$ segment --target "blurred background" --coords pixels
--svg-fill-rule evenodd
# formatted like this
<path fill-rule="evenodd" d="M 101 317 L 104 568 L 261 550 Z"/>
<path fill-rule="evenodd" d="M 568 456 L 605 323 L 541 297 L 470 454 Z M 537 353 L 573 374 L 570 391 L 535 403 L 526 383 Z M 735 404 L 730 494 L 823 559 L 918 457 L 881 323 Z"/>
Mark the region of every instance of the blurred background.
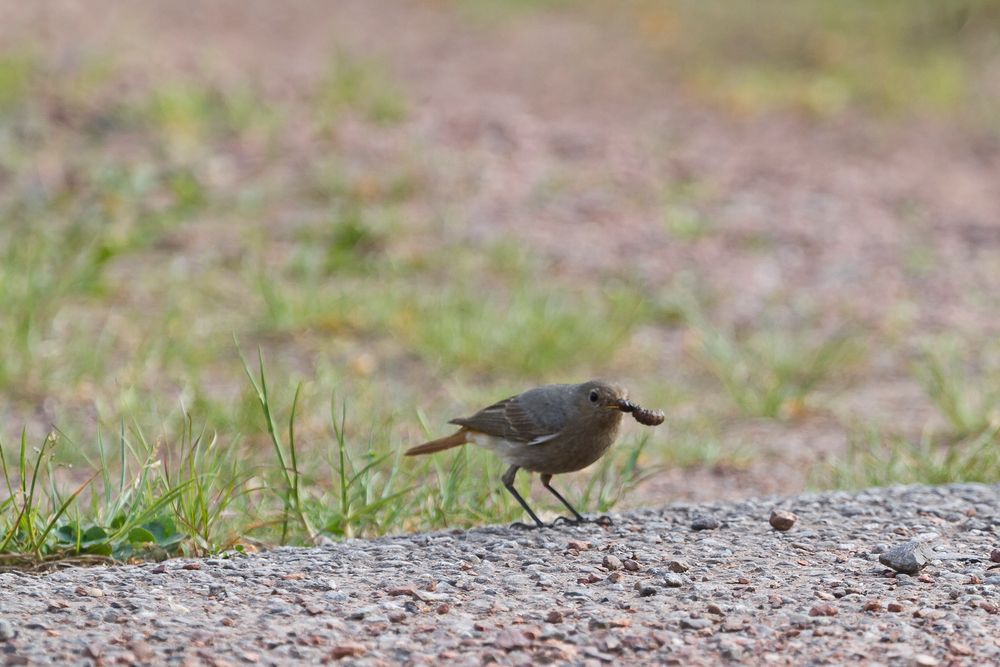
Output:
<path fill-rule="evenodd" d="M 20 435 L 50 473 L 54 499 L 99 468 L 163 474 L 193 460 L 217 489 L 214 508 L 229 533 L 257 531 L 288 496 L 262 497 L 258 489 L 286 484 L 256 395 L 239 358 L 235 337 L 256 374 L 261 349 L 274 419 L 286 440 L 294 393 L 301 503 L 316 526 L 332 534 L 363 534 L 509 520 L 520 514 L 497 481 L 502 465 L 472 450 L 400 462 L 401 448 L 447 432 L 446 420 L 537 384 L 607 376 L 623 381 L 640 404 L 667 411 L 667 425 L 654 431 L 630 422 L 608 462 L 562 483 L 591 508 L 646 505 L 903 482 L 1000 479 L 1000 2 L 993 0 L 761 0 L 751 5 L 717 0 L 501 0 L 128 2 L 2 0 L 0 4 L 0 436 L 15 478 Z M 85 511 L 97 522 L 112 520 L 108 477 Z M 151 499 L 171 484 L 149 482 Z"/>

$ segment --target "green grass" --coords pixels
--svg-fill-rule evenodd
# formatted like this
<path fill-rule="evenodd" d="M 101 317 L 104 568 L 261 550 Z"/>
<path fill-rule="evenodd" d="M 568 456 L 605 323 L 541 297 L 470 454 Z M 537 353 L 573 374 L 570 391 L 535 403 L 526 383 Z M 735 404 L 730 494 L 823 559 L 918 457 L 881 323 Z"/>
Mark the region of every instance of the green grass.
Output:
<path fill-rule="evenodd" d="M 718 379 L 733 402 L 745 415 L 785 419 L 801 416 L 806 410 L 808 398 L 821 383 L 845 371 L 857 361 L 861 352 L 860 339 L 847 333 L 821 334 L 785 331 L 781 329 L 765 329 L 740 336 L 703 325 L 698 330 L 697 357 L 708 371 Z"/>
<path fill-rule="evenodd" d="M 338 55 L 333 61 L 318 94 L 316 104 L 321 120 L 334 120 L 336 115 L 349 110 L 357 112 L 370 121 L 383 126 L 397 124 L 405 119 L 408 111 L 406 100 L 398 85 L 377 62 L 361 61 Z"/>
<path fill-rule="evenodd" d="M 138 426 L 121 426 L 113 448 L 98 434 L 98 459 L 86 466 L 83 481 L 64 489 L 66 473 L 57 464 L 61 449 L 80 446 L 57 433 L 46 439 L 35 453 L 22 434 L 15 462 L 0 455 L 0 469 L 11 493 L 0 505 L 0 568 L 43 565 L 55 559 L 101 558 L 118 561 L 213 553 L 261 544 L 311 544 L 321 535 L 336 537 L 376 535 L 392 532 L 476 525 L 519 518 L 521 510 L 499 482 L 503 467 L 497 459 L 471 446 L 448 455 L 404 462 L 401 448 L 389 440 L 384 430 L 374 428 L 364 440 L 351 441 L 347 434 L 348 406 L 331 398 L 330 428 L 326 440 L 326 470 L 316 464 L 314 448 L 306 465 L 295 430 L 301 383 L 289 399 L 287 425 L 278 424 L 274 399 L 261 357 L 255 370 L 243 362 L 272 446 L 272 456 L 262 458 L 239 439 L 223 444 L 218 436 L 197 428 L 187 415 L 152 444 Z M 642 477 L 640 458 L 649 441 L 644 437 L 619 445 L 582 484 L 561 484 L 571 501 L 594 512 L 610 510 Z M 525 474 L 518 480 L 523 493 L 530 497 L 531 477 Z M 531 501 L 541 509 L 553 505 L 544 495 Z"/>
<path fill-rule="evenodd" d="M 1000 370 L 994 355 L 988 355 L 985 347 L 980 349 L 978 355 L 969 354 L 955 337 L 930 341 L 924 345 L 921 357 L 915 366 L 914 372 L 932 402 L 946 422 L 951 439 L 960 440 L 979 435 L 1000 423 Z"/>
<path fill-rule="evenodd" d="M 842 459 L 827 462 L 815 470 L 813 483 L 821 487 L 848 488 L 860 488 L 901 484 L 941 484 L 957 482 L 995 483 L 1000 477 L 1000 432 L 994 427 L 975 436 L 949 443 L 943 443 L 928 432 L 916 442 L 901 436 L 883 433 L 878 428 L 857 429 L 852 435 L 848 452 Z"/>
<path fill-rule="evenodd" d="M 522 510 L 498 482 L 504 465 L 489 454 L 472 447 L 418 460 L 401 458 L 406 446 L 443 433 L 447 419 L 539 383 L 625 375 L 637 400 L 668 411 L 668 426 L 650 435 L 631 423 L 620 444 L 592 470 L 557 479 L 570 501 L 593 513 L 629 501 L 628 492 L 659 467 L 737 466 L 754 462 L 752 447 L 732 448 L 729 428 L 760 417 L 788 420 L 825 408 L 816 396 L 842 385 L 867 347 L 900 342 L 819 332 L 800 314 L 740 331 L 722 317 L 727 301 L 682 272 L 668 286 L 641 284 L 630 265 L 584 274 L 535 254 L 525 241 L 468 226 L 466 201 L 453 202 L 452 164 L 408 134 L 415 100 L 380 60 L 335 53 L 310 88 L 274 91 L 251 77 L 224 77 L 197 70 L 152 77 L 102 55 L 52 64 L 41 53 L 0 53 L 0 444 L 5 490 L 0 495 L 0 566 L 30 566 L 61 558 L 122 560 L 220 552 L 277 544 L 522 520 Z M 770 1 L 750 13 L 710 3 L 634 4 L 646 36 L 681 64 L 681 78 L 699 94 L 745 112 L 798 108 L 823 116 L 858 109 L 880 114 L 964 111 L 977 74 L 970 56 L 981 43 L 980 21 L 954 40 L 936 20 L 952 12 L 923 2 L 910 14 L 894 1 L 870 10 L 851 0 L 836 17 L 812 2 L 794 10 Z M 861 438 L 824 484 L 844 485 L 895 480 L 995 479 L 995 386 L 992 362 L 934 340 L 914 370 L 947 427 L 917 444 L 891 437 Z M 710 242 L 726 232 L 705 213 L 717 195 L 707 183 L 694 178 L 645 193 L 668 235 L 678 243 Z M 543 208 L 596 178 L 563 164 L 540 176 L 530 206 Z M 456 3 L 480 17 L 524 17 L 580 7 L 564 1 L 503 3 L 471 0 Z M 518 488 L 551 517 L 560 506 L 524 474 Z M 777 33 L 764 37 L 752 27 L 778 11 Z M 665 350 L 679 338 L 696 341 L 691 354 Z M 233 337 L 262 356 L 247 363 L 233 344 Z M 986 2 L 970 6 L 975 13 L 992 11 Z"/>
<path fill-rule="evenodd" d="M 906 0 L 824 2 L 820 0 L 807 0 L 792 4 L 770 0 L 743 7 L 717 1 L 684 0 L 668 3 L 638 0 L 630 5 L 634 26 L 645 42 L 663 54 L 663 65 L 676 72 L 692 93 L 738 113 L 762 113 L 776 110 L 801 112 L 823 118 L 854 112 L 888 116 L 936 114 L 996 126 L 989 112 L 990 104 L 980 93 L 986 63 L 995 53 L 995 26 L 1000 6 L 992 0 L 968 1 Z"/>

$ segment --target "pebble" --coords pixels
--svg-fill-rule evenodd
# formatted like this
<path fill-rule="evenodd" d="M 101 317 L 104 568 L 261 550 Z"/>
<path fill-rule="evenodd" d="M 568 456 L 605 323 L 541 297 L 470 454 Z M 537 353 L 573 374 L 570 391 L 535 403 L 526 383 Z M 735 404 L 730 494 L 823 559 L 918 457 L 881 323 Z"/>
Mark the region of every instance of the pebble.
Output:
<path fill-rule="evenodd" d="M 152 565 L 63 570 L 38 577 L 0 572 L 0 632 L 17 638 L 0 641 L 0 664 L 206 664 L 320 664 L 337 660 L 362 666 L 386 664 L 526 665 L 533 664 L 839 664 L 908 665 L 924 654 L 945 663 L 1000 664 L 1000 603 L 995 570 L 984 559 L 995 548 L 1000 518 L 1000 486 L 950 485 L 808 495 L 781 501 L 757 500 L 632 511 L 617 516 L 614 527 L 574 526 L 526 532 L 499 527 L 344 541 L 313 549 L 282 548 L 248 556 L 167 562 L 165 576 L 154 574 Z M 926 555 L 935 564 L 914 575 L 883 569 L 870 545 L 895 541 L 900 532 L 922 541 L 939 532 L 943 549 Z M 795 544 L 761 522 L 776 507 L 796 507 Z M 726 532 L 698 533 L 687 529 L 696 513 L 715 517 Z M 944 518 L 975 506 L 977 528 L 964 519 L 955 530 L 944 530 Z M 605 567 L 604 556 L 618 558 L 619 569 Z M 978 554 L 980 559 L 948 558 L 944 554 Z M 229 595 L 206 595 L 212 585 Z"/>
<path fill-rule="evenodd" d="M 700 630 L 711 626 L 712 622 L 708 619 L 704 618 L 696 618 L 690 617 L 681 619 L 680 623 L 680 627 L 684 629 Z"/>
<path fill-rule="evenodd" d="M 681 560 L 670 560 L 667 565 L 668 569 L 672 572 L 678 573 L 682 573 L 686 572 L 691 569 L 690 565 L 687 561 Z"/>
<path fill-rule="evenodd" d="M 838 612 L 837 608 L 828 603 L 820 603 L 822 604 L 817 604 L 811 607 L 809 611 L 809 615 L 814 617 L 819 616 L 836 616 Z"/>
<path fill-rule="evenodd" d="M 919 572 L 928 563 L 927 551 L 928 547 L 925 543 L 913 540 L 898 545 L 887 550 L 879 555 L 879 562 L 895 571 L 911 575 Z"/>
<path fill-rule="evenodd" d="M 789 511 L 779 509 L 775 509 L 770 513 L 769 522 L 772 527 L 779 531 L 787 531 L 791 529 L 797 520 L 797 516 L 793 513 Z"/>
<path fill-rule="evenodd" d="M 12 640 L 17 636 L 17 632 L 11 622 L 5 619 L 0 619 L 0 641 L 6 642 Z"/>
<path fill-rule="evenodd" d="M 692 530 L 696 531 L 709 530 L 713 530 L 718 528 L 722 525 L 715 516 L 707 514 L 696 514 L 692 519 L 690 526 Z"/>
<path fill-rule="evenodd" d="M 621 569 L 623 565 L 621 560 L 617 557 L 613 555 L 609 554 L 604 556 L 603 562 L 603 566 L 607 569 L 612 571 Z"/>
<path fill-rule="evenodd" d="M 357 643 L 346 643 L 335 646 L 330 650 L 329 654 L 331 658 L 337 660 L 349 657 L 357 657 L 363 655 L 367 650 L 364 645 Z"/>
<path fill-rule="evenodd" d="M 649 585 L 641 585 L 638 590 L 640 597 L 647 597 L 652 596 L 656 594 L 658 589 L 656 587 Z"/>

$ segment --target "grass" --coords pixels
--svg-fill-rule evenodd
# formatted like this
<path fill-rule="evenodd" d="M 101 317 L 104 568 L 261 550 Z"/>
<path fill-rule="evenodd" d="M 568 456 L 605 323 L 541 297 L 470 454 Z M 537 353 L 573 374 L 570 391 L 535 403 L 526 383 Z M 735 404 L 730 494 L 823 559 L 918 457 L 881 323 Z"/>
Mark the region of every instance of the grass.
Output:
<path fill-rule="evenodd" d="M 53 64 L 37 53 L 0 54 L 0 459 L 6 489 L 0 495 L 0 567 L 194 555 L 337 538 L 521 520 L 522 510 L 498 482 L 504 466 L 491 455 L 471 447 L 416 461 L 400 457 L 406 445 L 441 434 L 448 418 L 536 384 L 606 375 L 628 378 L 634 397 L 668 410 L 669 427 L 645 438 L 632 425 L 618 446 L 592 470 L 556 480 L 570 501 L 591 512 L 606 512 L 661 466 L 691 467 L 750 464 L 756 453 L 747 447 L 733 451 L 726 427 L 762 417 L 793 422 L 815 410 L 878 339 L 819 331 L 798 315 L 740 330 L 717 315 L 725 303 L 690 275 L 677 275 L 674 288 L 639 283 L 632 266 L 582 273 L 535 254 L 526 241 L 469 225 L 467 201 L 441 202 L 475 182 L 447 182 L 456 163 L 434 164 L 441 153 L 406 136 L 416 115 L 413 92 L 377 59 L 334 53 L 313 82 L 277 92 L 248 76 L 215 76 L 206 69 L 147 77 L 101 55 Z M 764 16 L 783 11 L 778 33 L 744 59 L 747 12 L 716 13 L 714 2 L 647 6 L 647 37 L 684 62 L 682 76 L 698 94 L 745 112 L 802 107 L 820 116 L 867 108 L 890 113 L 961 109 L 976 75 L 967 58 L 981 36 L 951 41 L 925 18 L 942 15 L 927 3 L 911 17 L 893 3 L 871 10 L 849 1 L 842 16 L 764 3 Z M 899 480 L 996 479 L 993 370 L 933 340 L 914 371 L 948 426 L 925 441 L 883 436 L 860 437 L 827 486 Z M 726 233 L 708 214 L 720 194 L 695 174 L 685 182 L 656 185 L 647 197 L 666 234 L 677 243 L 710 244 Z M 536 11 L 567 12 L 574 3 L 467 1 L 463 11 L 518 20 Z M 540 187 L 571 193 L 595 178 L 566 166 L 539 176 Z M 526 474 L 517 483 L 541 511 L 558 512 L 560 506 Z M 675 337 L 696 341 L 688 355 L 662 352 Z M 913 54 L 917 28 L 931 30 L 925 51 Z M 233 336 L 259 358 L 243 360 Z"/>
<path fill-rule="evenodd" d="M 404 120 L 407 114 L 407 103 L 404 95 L 394 81 L 377 62 L 360 61 L 339 54 L 333 61 L 318 93 L 316 104 L 320 118 L 325 121 L 335 120 L 337 114 L 350 110 L 357 111 L 370 121 L 381 126 L 394 125 Z"/>
<path fill-rule="evenodd" d="M 311 544 L 321 535 L 337 537 L 376 535 L 391 532 L 477 525 L 485 522 L 512 521 L 522 512 L 499 482 L 501 462 L 474 448 L 463 448 L 450 456 L 432 457 L 413 465 L 403 465 L 402 450 L 374 430 L 363 444 L 348 440 L 346 404 L 331 400 L 328 475 L 313 462 L 305 469 L 294 429 L 301 384 L 291 398 L 287 428 L 279 428 L 262 356 L 255 371 L 244 359 L 244 367 L 272 444 L 272 456 L 262 460 L 235 441 L 222 446 L 218 437 L 195 429 L 191 417 L 184 418 L 176 435 L 150 443 L 140 428 L 121 425 L 115 448 L 109 449 L 99 434 L 97 445 L 99 456 L 85 480 L 64 491 L 56 454 L 61 448 L 79 446 L 54 433 L 33 453 L 24 433 L 19 442 L 17 466 L 0 455 L 0 469 L 11 493 L 0 505 L 0 568 L 44 564 L 54 560 L 100 558 L 122 561 L 245 550 L 257 544 Z M 598 511 L 610 510 L 642 477 L 641 455 L 650 441 L 645 436 L 620 446 L 602 461 L 583 486 L 571 485 L 566 493 L 573 503 Z M 522 493 L 530 493 L 529 475 L 521 475 Z"/>
<path fill-rule="evenodd" d="M 691 92 L 737 113 L 755 114 L 773 111 L 795 111 L 826 119 L 854 111 L 884 117 L 937 114 L 970 122 L 992 124 L 986 101 L 979 93 L 990 68 L 983 65 L 993 51 L 998 4 L 990 0 L 959 2 L 890 0 L 875 3 L 853 0 L 831 4 L 816 0 L 788 4 L 778 1 L 755 2 L 752 11 L 720 2 L 685 1 L 668 3 L 639 0 L 631 4 L 633 23 L 645 42 L 663 54 L 665 64 L 676 70 Z"/>
<path fill-rule="evenodd" d="M 878 428 L 867 427 L 856 431 L 852 436 L 848 453 L 840 460 L 828 462 L 816 470 L 814 483 L 821 487 L 858 488 L 904 484 L 940 484 L 956 482 L 995 483 L 1000 477 L 1000 431 L 996 426 L 975 436 L 948 444 L 942 443 L 928 432 L 918 440 L 914 441 L 902 436 L 882 433 Z"/>
<path fill-rule="evenodd" d="M 954 337 L 930 342 L 924 345 L 920 360 L 916 364 L 914 372 L 928 396 L 946 422 L 951 440 L 962 440 L 986 432 L 1000 422 L 1000 413 L 997 408 L 1000 403 L 1000 369 L 990 366 L 991 361 L 988 355 L 982 353 L 975 358 L 961 347 Z"/>
<path fill-rule="evenodd" d="M 796 333 L 779 329 L 757 331 L 738 337 L 731 333 L 703 325 L 698 330 L 697 358 L 718 379 L 734 403 L 745 415 L 781 419 L 789 419 L 801 416 L 807 411 L 807 400 L 818 385 L 835 374 L 842 374 L 849 365 L 856 362 L 860 353 L 859 339 L 843 332 L 823 335 Z"/>

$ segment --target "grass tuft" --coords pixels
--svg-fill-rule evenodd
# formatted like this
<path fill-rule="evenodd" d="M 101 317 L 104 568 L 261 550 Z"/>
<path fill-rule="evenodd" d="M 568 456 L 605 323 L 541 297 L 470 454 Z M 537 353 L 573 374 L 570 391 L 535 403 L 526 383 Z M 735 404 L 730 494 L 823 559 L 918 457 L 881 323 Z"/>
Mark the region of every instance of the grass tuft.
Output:
<path fill-rule="evenodd" d="M 819 384 L 855 361 L 860 352 L 855 338 L 841 331 L 818 339 L 779 330 L 759 331 L 741 338 L 722 330 L 702 325 L 698 330 L 697 359 L 719 380 L 734 403 L 747 415 L 779 419 L 790 419 L 802 415 L 807 409 L 806 400 Z"/>
<path fill-rule="evenodd" d="M 814 477 L 814 482 L 821 487 L 856 488 L 902 484 L 940 484 L 960 482 L 995 483 L 1000 477 L 1000 427 L 994 426 L 978 435 L 948 444 L 942 443 L 928 432 L 915 442 L 901 436 L 885 434 L 874 428 L 860 429 L 852 435 L 848 452 L 843 458 L 821 466 Z"/>

